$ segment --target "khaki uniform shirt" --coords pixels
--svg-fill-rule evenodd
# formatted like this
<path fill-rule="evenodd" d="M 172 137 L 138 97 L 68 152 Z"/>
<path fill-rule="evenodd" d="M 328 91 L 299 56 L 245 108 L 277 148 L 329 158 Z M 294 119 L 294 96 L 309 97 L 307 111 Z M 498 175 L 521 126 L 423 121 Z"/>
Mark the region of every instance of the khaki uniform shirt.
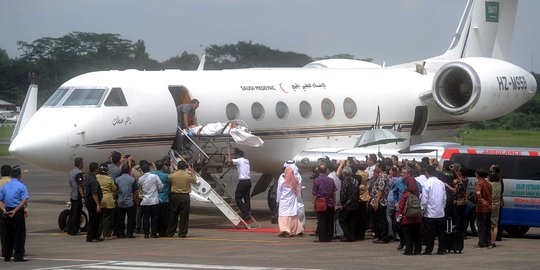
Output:
<path fill-rule="evenodd" d="M 171 193 L 190 193 L 191 189 L 191 184 L 192 184 L 196 183 L 196 179 L 195 175 L 182 170 L 179 170 L 169 175 L 169 179 L 171 184 Z"/>
<path fill-rule="evenodd" d="M 103 198 L 101 203 L 101 207 L 104 208 L 109 208 L 107 209 L 115 208 L 115 204 L 114 197 L 116 193 L 116 186 L 111 177 L 107 175 L 97 175 L 96 177 L 99 184 L 102 190 L 103 194 Z"/>
<path fill-rule="evenodd" d="M 1 176 L 0 183 L 0 189 L 1 189 L 3 185 L 10 181 L 12 179 L 8 176 L 3 176 L 2 178 Z"/>

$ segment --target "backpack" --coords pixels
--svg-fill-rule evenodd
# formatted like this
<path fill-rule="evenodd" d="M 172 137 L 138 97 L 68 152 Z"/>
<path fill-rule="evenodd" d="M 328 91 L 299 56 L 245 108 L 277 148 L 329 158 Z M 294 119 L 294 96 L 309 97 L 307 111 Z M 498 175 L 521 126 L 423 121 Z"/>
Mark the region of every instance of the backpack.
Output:
<path fill-rule="evenodd" d="M 419 197 L 411 193 L 408 193 L 408 196 L 405 205 L 404 213 L 407 218 L 419 218 L 422 214 L 420 205 L 420 201 Z"/>

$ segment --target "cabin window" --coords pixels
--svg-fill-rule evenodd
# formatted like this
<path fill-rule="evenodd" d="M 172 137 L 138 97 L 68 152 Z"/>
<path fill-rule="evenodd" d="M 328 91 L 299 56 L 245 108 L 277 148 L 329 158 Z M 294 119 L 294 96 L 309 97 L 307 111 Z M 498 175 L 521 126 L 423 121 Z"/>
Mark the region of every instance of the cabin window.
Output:
<path fill-rule="evenodd" d="M 306 101 L 301 101 L 299 107 L 299 111 L 301 116 L 306 119 L 310 117 L 312 112 L 312 108 L 310 104 Z"/>
<path fill-rule="evenodd" d="M 127 102 L 121 88 L 112 88 L 105 102 L 104 101 L 105 106 L 127 106 Z"/>
<path fill-rule="evenodd" d="M 322 100 L 321 107 L 322 113 L 325 119 L 331 119 L 334 115 L 335 111 L 335 107 L 333 103 L 330 99 L 326 98 Z"/>
<path fill-rule="evenodd" d="M 252 115 L 255 120 L 260 120 L 264 117 L 265 111 L 263 105 L 258 102 L 254 102 L 251 107 L 251 111 Z"/>
<path fill-rule="evenodd" d="M 79 106 L 94 105 L 98 105 L 106 89 L 74 89 L 73 91 L 63 104 L 63 106 Z"/>
<path fill-rule="evenodd" d="M 58 104 L 63 97 L 65 96 L 69 89 L 65 88 L 58 88 L 53 94 L 44 104 L 43 106 L 47 106 L 46 107 L 50 106 L 50 107 L 58 105 Z"/>
<path fill-rule="evenodd" d="M 288 107 L 285 103 L 280 101 L 276 105 L 276 114 L 279 119 L 283 119 L 287 118 L 289 112 Z"/>
<path fill-rule="evenodd" d="M 353 118 L 355 115 L 357 111 L 357 107 L 355 101 L 348 97 L 346 97 L 343 104 L 344 112 L 347 118 Z"/>
<path fill-rule="evenodd" d="M 226 115 L 228 119 L 228 120 L 232 120 L 239 119 L 239 109 L 237 105 L 233 103 L 228 103 L 226 107 Z"/>

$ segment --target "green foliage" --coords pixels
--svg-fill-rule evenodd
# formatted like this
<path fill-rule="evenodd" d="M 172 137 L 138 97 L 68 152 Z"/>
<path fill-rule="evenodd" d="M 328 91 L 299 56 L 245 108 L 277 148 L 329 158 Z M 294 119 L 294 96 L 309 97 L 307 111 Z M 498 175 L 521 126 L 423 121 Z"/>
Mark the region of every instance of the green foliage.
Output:
<path fill-rule="evenodd" d="M 193 70 L 197 69 L 198 66 L 200 61 L 199 57 L 197 55 L 188 53 L 189 52 L 184 51 L 181 55 L 182 56 L 176 56 L 171 58 L 167 60 L 162 63 L 162 67 L 165 69 L 174 69 L 189 70 Z"/>
<path fill-rule="evenodd" d="M 497 146 L 520 147 L 540 147 L 540 131 L 522 130 L 483 129 L 468 129 L 461 132 L 459 138 L 455 139 L 456 142 L 460 143 L 464 142 L 464 144 L 474 146 L 478 145 L 485 146 Z M 447 141 L 453 138 L 446 138 Z"/>
<path fill-rule="evenodd" d="M 353 55 L 344 53 L 340 53 L 342 54 L 338 54 L 329 56 L 318 57 L 314 59 L 316 60 L 335 59 L 350 59 L 363 61 L 368 62 L 372 62 L 373 60 L 372 58 L 358 59 Z"/>
<path fill-rule="evenodd" d="M 14 130 L 14 126 L 0 126 L 0 141 L 9 141 L 9 140 L 11 137 Z"/>
<path fill-rule="evenodd" d="M 299 67 L 313 61 L 312 58 L 304 54 L 300 54 L 292 52 L 285 52 L 278 50 L 274 50 L 266 46 L 260 44 L 249 42 L 245 42 L 241 41 L 236 44 L 228 44 L 220 46 L 216 45 L 209 46 L 205 51 L 207 55 L 207 65 L 208 69 L 246 68 L 257 67 Z"/>

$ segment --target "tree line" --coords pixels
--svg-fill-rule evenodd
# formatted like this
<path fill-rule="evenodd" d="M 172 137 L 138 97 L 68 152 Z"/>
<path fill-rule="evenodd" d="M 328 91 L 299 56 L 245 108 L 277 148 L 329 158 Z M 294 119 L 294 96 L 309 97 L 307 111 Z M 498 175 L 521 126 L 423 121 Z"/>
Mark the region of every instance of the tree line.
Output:
<path fill-rule="evenodd" d="M 17 44 L 22 56 L 10 59 L 4 49 L 0 48 L 0 98 L 18 105 L 22 105 L 26 91 L 31 80 L 35 80 L 40 88 L 38 99 L 38 104 L 42 104 L 60 85 L 69 79 L 78 75 L 93 71 L 106 70 L 121 70 L 128 69 L 151 70 L 173 69 L 194 70 L 198 67 L 200 60 L 198 55 L 184 51 L 180 54 L 161 62 L 152 59 L 146 51 L 144 40 L 133 41 L 122 38 L 119 34 L 103 33 L 73 32 L 57 38 L 45 37 L 30 42 L 18 41 Z M 354 59 L 354 55 L 342 54 L 313 58 L 305 54 L 293 52 L 276 50 L 260 44 L 241 41 L 236 44 L 210 45 L 204 51 L 206 55 L 205 68 L 211 70 L 237 68 L 266 67 L 300 67 L 315 60 L 331 58 L 345 58 Z M 536 129 L 540 127 L 540 96 L 538 93 L 535 98 L 513 113 L 498 119 L 474 123 L 471 127 L 476 128 L 498 128 L 511 129 L 515 128 Z M 534 74 L 539 82 L 540 76 Z M 32 79 L 28 75 L 33 74 Z M 368 61 L 372 59 L 361 59 Z"/>

